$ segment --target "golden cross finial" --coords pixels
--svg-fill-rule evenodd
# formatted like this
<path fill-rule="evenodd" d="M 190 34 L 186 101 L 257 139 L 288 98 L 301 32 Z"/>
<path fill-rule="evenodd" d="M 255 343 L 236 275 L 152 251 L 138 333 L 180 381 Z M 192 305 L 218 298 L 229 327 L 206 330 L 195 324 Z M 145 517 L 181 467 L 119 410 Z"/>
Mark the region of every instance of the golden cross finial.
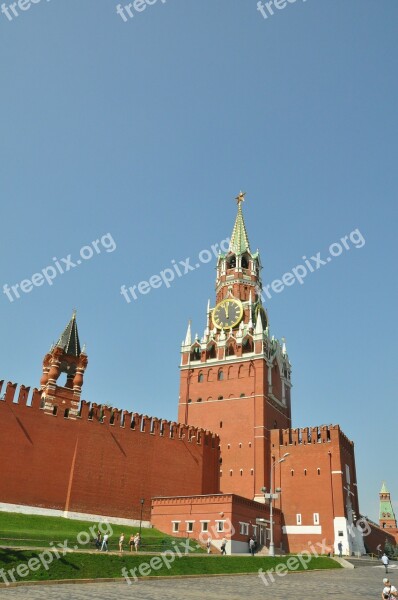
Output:
<path fill-rule="evenodd" d="M 237 200 L 238 205 L 245 200 L 245 198 L 246 192 L 244 192 L 240 191 L 239 195 L 236 198 L 236 202 Z"/>

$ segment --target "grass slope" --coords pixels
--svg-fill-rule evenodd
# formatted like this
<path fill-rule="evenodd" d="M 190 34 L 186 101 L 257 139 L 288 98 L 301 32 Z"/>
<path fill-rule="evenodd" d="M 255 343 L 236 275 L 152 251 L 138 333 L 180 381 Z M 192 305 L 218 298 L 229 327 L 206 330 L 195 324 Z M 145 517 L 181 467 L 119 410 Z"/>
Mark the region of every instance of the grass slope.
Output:
<path fill-rule="evenodd" d="M 184 556 L 180 557 L 168 551 L 163 555 L 131 555 L 127 553 L 122 555 L 88 554 L 77 553 L 69 554 L 53 560 L 46 570 L 40 561 L 39 552 L 35 551 L 0 550 L 0 568 L 4 570 L 2 575 L 0 570 L 0 582 L 4 583 L 4 576 L 9 582 L 13 580 L 9 574 L 10 570 L 16 581 L 41 581 L 63 579 L 119 578 L 127 574 L 125 570 L 123 574 L 121 570 L 126 568 L 133 583 L 135 577 L 215 574 L 256 573 L 261 567 L 264 571 L 275 569 L 277 565 L 285 564 L 292 556 L 268 557 L 200 556 Z M 341 568 L 338 563 L 326 557 L 313 558 L 306 566 L 306 570 L 301 563 L 296 571 L 319 569 L 330 569 Z M 135 568 L 135 576 L 130 572 Z M 30 568 L 33 564 L 34 570 Z"/>
<path fill-rule="evenodd" d="M 70 548 L 77 546 L 82 549 L 94 549 L 92 541 L 98 528 L 98 523 L 66 519 L 61 517 L 51 517 L 0 512 L 0 546 L 22 546 L 47 547 L 52 543 L 63 543 L 66 539 Z M 176 539 L 155 529 L 146 529 L 142 528 L 142 551 L 160 551 L 170 547 L 171 542 Z M 108 532 L 112 531 L 109 543 L 109 550 L 118 550 L 118 540 L 121 533 L 125 533 L 125 548 L 127 548 L 130 535 L 135 533 L 140 529 L 136 527 L 129 527 L 111 524 Z M 106 527 L 104 523 L 102 531 L 106 532 Z M 87 533 L 90 539 L 87 543 Z"/>

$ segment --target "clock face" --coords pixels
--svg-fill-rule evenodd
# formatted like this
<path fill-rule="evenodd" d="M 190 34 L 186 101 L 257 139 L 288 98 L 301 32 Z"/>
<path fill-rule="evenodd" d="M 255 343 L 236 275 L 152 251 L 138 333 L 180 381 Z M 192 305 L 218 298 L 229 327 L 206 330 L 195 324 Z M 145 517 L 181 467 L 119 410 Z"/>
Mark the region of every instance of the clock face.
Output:
<path fill-rule="evenodd" d="M 243 306 L 240 301 L 232 298 L 222 300 L 214 309 L 212 315 L 214 325 L 219 329 L 231 329 L 239 323 L 243 315 Z"/>

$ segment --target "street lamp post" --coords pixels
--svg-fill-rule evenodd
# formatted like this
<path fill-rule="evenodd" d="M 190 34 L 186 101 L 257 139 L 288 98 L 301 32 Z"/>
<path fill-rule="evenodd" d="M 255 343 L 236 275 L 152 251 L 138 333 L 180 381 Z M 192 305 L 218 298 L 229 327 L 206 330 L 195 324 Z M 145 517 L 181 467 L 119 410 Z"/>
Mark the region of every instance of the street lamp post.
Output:
<path fill-rule="evenodd" d="M 266 494 L 266 488 L 264 487 L 260 489 L 264 494 L 264 499 L 269 499 L 270 507 L 270 537 L 269 552 L 269 556 L 275 556 L 273 520 L 273 501 L 278 498 L 281 491 L 280 487 L 273 491 L 273 477 L 275 466 L 280 463 L 284 462 L 289 455 L 289 453 L 285 453 L 278 461 L 271 462 L 270 475 L 270 492 Z"/>
<path fill-rule="evenodd" d="M 145 500 L 146 499 L 142 498 L 140 500 L 141 507 L 140 516 L 140 522 L 139 533 L 141 537 L 142 520 L 143 508 Z"/>

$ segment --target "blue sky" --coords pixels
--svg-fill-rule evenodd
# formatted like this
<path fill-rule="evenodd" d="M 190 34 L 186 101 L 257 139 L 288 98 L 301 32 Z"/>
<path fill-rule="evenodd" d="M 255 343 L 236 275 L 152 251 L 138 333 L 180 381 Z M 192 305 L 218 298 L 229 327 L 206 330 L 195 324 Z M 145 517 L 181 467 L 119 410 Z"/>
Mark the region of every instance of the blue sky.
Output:
<path fill-rule="evenodd" d="M 377 519 L 378 492 L 384 479 L 398 504 L 396 473 L 396 362 L 397 318 L 396 255 L 397 37 L 398 5 L 394 0 L 298 1 L 264 19 L 256 9 L 256 0 L 160 0 L 124 23 L 111 0 L 43 0 L 11 20 L 0 13 L 2 66 L 0 178 L 2 194 L 1 285 L 15 285 L 68 256 L 75 262 L 81 248 L 109 233 L 116 247 L 108 253 L 104 246 L 81 264 L 11 301 L 1 293 L 1 378 L 34 386 L 39 384 L 42 356 L 62 331 L 76 306 L 81 342 L 86 342 L 89 361 L 83 392 L 83 398 L 174 420 L 177 413 L 180 345 L 190 318 L 195 331 L 204 332 L 207 298 L 214 302 L 215 259 L 128 304 L 120 293 L 121 284 L 132 286 L 189 257 L 195 265 L 199 252 L 230 236 L 236 212 L 234 198 L 241 188 L 247 192 L 244 213 L 252 249 L 260 248 L 264 282 L 268 284 L 318 252 L 327 257 L 329 246 L 358 228 L 366 243 L 360 248 L 352 247 L 298 283 L 267 299 L 271 331 L 277 338 L 285 335 L 293 368 L 293 419 L 295 427 L 337 422 L 355 443 L 361 512 Z"/>

